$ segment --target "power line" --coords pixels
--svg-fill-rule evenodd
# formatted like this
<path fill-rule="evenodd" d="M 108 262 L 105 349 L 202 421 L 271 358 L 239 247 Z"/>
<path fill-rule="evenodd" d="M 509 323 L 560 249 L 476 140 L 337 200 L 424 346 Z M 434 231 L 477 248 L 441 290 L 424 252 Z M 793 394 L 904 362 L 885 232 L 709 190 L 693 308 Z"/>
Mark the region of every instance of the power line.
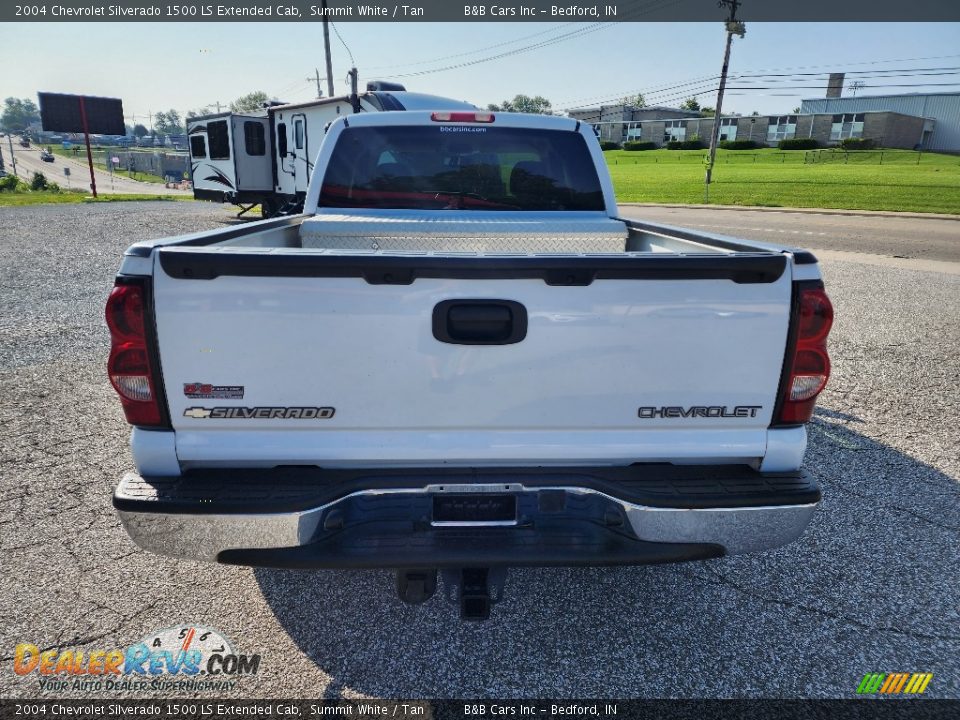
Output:
<path fill-rule="evenodd" d="M 399 66 L 395 65 L 389 65 L 373 66 L 367 70 L 374 70 L 389 68 L 395 69 L 419 66 L 442 62 L 464 56 L 473 55 L 520 42 L 532 38 L 559 31 L 565 28 L 565 25 L 557 25 L 557 26 L 535 33 L 518 37 L 511 40 L 502 42 L 468 51 L 417 62 L 404 64 Z"/>
<path fill-rule="evenodd" d="M 356 67 L 356 63 L 353 55 L 350 49 L 345 42 L 340 34 L 336 24 L 330 21 L 330 25 L 333 29 L 337 37 L 343 45 L 347 52 L 350 58 L 351 63 L 351 67 Z"/>
<path fill-rule="evenodd" d="M 595 23 L 538 43 L 470 61 L 463 62 L 432 69 L 407 73 L 389 75 L 385 77 L 398 78 L 421 76 L 454 69 L 458 69 L 517 55 L 529 52 L 605 29 L 609 28 L 624 22 L 626 18 L 639 16 L 651 11 L 661 9 L 678 3 L 682 0 L 655 0 L 651 4 L 628 12 L 623 18 L 618 18 L 618 22 L 603 22 Z"/>
<path fill-rule="evenodd" d="M 809 76 L 825 76 L 827 73 L 790 73 L 777 75 L 760 73 L 744 73 L 731 75 L 731 82 L 751 85 L 756 82 L 773 83 L 781 83 Z M 960 74 L 960 72 L 945 67 L 923 69 L 937 72 L 913 72 L 917 68 L 905 68 L 891 69 L 884 75 L 862 75 L 861 79 L 876 79 L 880 80 L 915 77 L 947 76 Z M 662 86 L 659 92 L 642 92 L 646 100 L 674 89 L 701 85 L 703 81 L 719 79 L 715 76 L 702 78 L 668 86 Z M 624 96 L 625 92 L 569 101 L 557 107 L 558 111 L 577 107 L 579 103 L 590 101 L 613 102 Z M 865 87 L 881 88 L 886 87 L 918 87 L 939 86 L 935 83 L 916 83 L 901 85 L 890 85 L 875 83 L 866 83 Z M 796 89 L 822 89 L 822 84 L 812 86 L 797 86 Z M 687 96 L 702 94 L 707 91 L 697 93 L 686 90 Z M 770 87 L 757 85 L 755 89 L 770 89 Z M 943 86 L 949 86 L 956 83 L 944 83 Z M 685 95 L 684 91 L 673 95 Z M 663 97 L 656 102 L 664 102 Z M 777 80 L 772 78 L 783 78 L 783 80 Z M 861 71 L 871 73 L 876 71 Z M 758 78 L 768 78 L 763 81 Z"/>

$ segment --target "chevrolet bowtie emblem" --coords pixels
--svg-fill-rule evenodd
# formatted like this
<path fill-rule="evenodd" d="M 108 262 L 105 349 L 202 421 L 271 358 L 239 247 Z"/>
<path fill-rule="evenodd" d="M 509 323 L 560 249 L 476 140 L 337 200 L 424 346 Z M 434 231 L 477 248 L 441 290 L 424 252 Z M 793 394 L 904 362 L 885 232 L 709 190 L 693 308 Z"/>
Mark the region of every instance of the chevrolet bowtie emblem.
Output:
<path fill-rule="evenodd" d="M 184 417 L 195 418 L 195 419 L 206 418 L 210 416 L 211 412 L 210 410 L 202 407 L 192 407 L 185 410 L 183 414 Z"/>

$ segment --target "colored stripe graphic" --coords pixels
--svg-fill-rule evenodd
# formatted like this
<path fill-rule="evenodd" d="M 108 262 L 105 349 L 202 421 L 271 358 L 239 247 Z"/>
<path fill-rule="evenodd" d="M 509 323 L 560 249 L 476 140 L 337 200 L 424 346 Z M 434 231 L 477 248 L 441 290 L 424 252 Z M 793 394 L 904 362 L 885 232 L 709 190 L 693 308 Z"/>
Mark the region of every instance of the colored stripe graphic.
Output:
<path fill-rule="evenodd" d="M 886 673 L 867 673 L 864 677 L 860 685 L 857 690 L 857 693 L 862 694 L 872 694 L 878 692 L 886 677 Z"/>
<path fill-rule="evenodd" d="M 915 673 L 912 676 L 904 691 L 906 694 L 922 694 L 932 679 L 933 675 L 930 673 Z"/>
<path fill-rule="evenodd" d="M 920 694 L 924 692 L 932 679 L 933 673 L 868 673 L 863 678 L 856 691 L 857 694 L 872 694 L 876 693 L 887 694 Z"/>

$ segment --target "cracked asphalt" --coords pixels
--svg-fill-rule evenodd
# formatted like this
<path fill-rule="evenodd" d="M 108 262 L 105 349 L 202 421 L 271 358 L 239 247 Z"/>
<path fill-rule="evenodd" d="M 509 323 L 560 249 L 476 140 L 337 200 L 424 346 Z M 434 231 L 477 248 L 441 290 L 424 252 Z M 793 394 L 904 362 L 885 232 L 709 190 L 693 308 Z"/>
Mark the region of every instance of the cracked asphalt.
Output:
<path fill-rule="evenodd" d="M 232 216 L 224 207 L 189 202 L 2 208 L 0 220 L 0 538 L 4 579 L 0 587 L 0 695 L 7 697 L 146 696 L 104 692 L 40 691 L 37 674 L 15 675 L 11 659 L 16 643 L 84 651 L 124 648 L 156 630 L 186 623 L 217 628 L 243 652 L 263 655 L 259 673 L 238 681 L 231 697 L 851 697 L 865 672 L 933 672 L 925 698 L 960 698 L 960 590 L 957 423 L 960 412 L 960 275 L 856 261 L 826 260 L 822 269 L 838 315 L 830 343 L 835 370 L 810 429 L 806 466 L 821 482 L 825 499 L 803 538 L 777 551 L 680 565 L 609 569 L 533 569 L 510 572 L 505 598 L 485 625 L 462 624 L 439 595 L 424 606 L 408 607 L 396 600 L 391 572 L 298 572 L 241 568 L 175 561 L 137 550 L 126 537 L 109 503 L 114 483 L 133 464 L 126 444 L 128 431 L 103 369 L 109 339 L 101 313 L 124 247 L 135 240 L 223 226 Z M 817 247 L 845 249 L 842 232 L 857 235 L 858 253 L 870 247 L 855 223 L 833 217 L 838 240 L 817 236 Z M 670 213 L 670 223 L 710 225 L 708 215 Z M 907 256 L 912 237 L 924 237 L 926 220 L 916 218 L 902 241 Z M 767 223 L 798 222 L 778 214 L 762 217 Z"/>

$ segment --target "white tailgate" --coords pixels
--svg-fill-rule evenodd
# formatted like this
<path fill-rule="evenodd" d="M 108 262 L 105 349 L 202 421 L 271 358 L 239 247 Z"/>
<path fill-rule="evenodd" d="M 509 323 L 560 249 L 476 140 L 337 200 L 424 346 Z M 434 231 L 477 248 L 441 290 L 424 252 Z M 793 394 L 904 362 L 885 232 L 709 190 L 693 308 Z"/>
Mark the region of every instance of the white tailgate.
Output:
<path fill-rule="evenodd" d="M 785 348 L 791 287 L 789 269 L 774 283 L 737 284 L 729 280 L 596 280 L 588 286 L 556 287 L 537 279 L 418 279 L 410 285 L 373 285 L 354 277 L 221 277 L 211 280 L 174 280 L 155 264 L 155 303 L 162 371 L 180 460 L 185 466 L 271 466 L 279 464 L 360 465 L 445 464 L 622 464 L 638 461 L 735 461 L 763 457 Z M 434 306 L 447 299 L 493 299 L 517 301 L 528 310 L 527 337 L 511 345 L 456 345 L 436 340 L 431 325 Z M 217 407 L 264 408 L 312 407 L 336 409 L 332 417 L 307 419 L 203 417 L 203 410 Z M 752 407 L 743 417 L 638 417 L 640 407 L 689 407 Z M 233 388 L 234 398 L 187 398 L 187 383 Z"/>

